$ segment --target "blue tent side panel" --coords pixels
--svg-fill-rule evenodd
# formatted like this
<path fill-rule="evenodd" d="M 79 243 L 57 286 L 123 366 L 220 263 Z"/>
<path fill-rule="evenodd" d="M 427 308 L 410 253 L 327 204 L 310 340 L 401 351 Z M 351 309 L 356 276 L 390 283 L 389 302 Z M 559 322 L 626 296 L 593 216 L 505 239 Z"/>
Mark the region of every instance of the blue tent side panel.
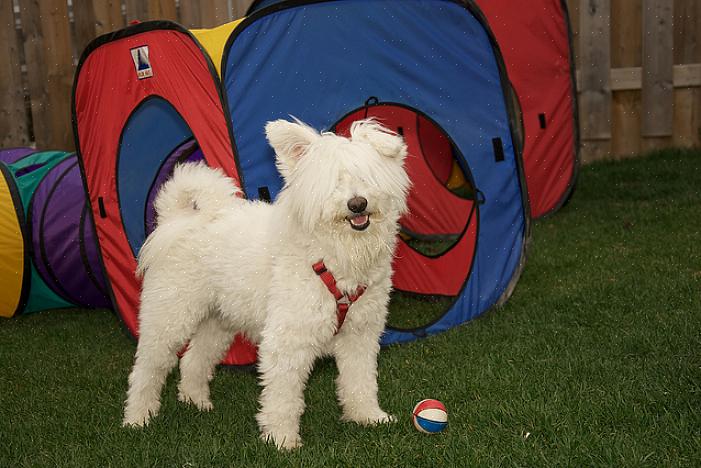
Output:
<path fill-rule="evenodd" d="M 223 84 L 234 128 L 233 132 L 246 192 L 252 196 L 265 186 L 274 198 L 281 187 L 281 180 L 275 168 L 273 151 L 267 144 L 263 131 L 265 122 L 293 115 L 318 129 L 329 129 L 347 113 L 360 107 L 371 95 L 383 102 L 399 103 L 424 113 L 452 138 L 485 201 L 479 208 L 480 226 L 472 273 L 458 299 L 443 317 L 423 331 L 429 334 L 445 330 L 479 315 L 497 302 L 519 274 L 528 222 L 527 205 L 522 192 L 520 158 L 512 140 L 511 115 L 507 103 L 503 67 L 493 41 L 479 14 L 460 2 L 445 0 L 337 0 L 322 2 L 291 2 L 249 17 L 230 37 L 223 59 Z M 417 338 L 414 332 L 389 329 L 383 343 L 406 341 Z M 499 139 L 505 156 L 500 162 L 495 157 L 494 142 Z"/>

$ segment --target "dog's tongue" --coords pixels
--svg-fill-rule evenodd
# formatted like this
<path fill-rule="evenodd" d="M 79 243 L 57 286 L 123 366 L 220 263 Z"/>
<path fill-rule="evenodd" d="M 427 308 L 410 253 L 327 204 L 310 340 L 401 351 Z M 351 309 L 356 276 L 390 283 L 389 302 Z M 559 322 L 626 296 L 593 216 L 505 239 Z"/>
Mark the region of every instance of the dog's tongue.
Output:
<path fill-rule="evenodd" d="M 352 224 L 357 226 L 361 226 L 367 223 L 368 219 L 368 215 L 358 215 L 351 218 L 351 222 Z"/>

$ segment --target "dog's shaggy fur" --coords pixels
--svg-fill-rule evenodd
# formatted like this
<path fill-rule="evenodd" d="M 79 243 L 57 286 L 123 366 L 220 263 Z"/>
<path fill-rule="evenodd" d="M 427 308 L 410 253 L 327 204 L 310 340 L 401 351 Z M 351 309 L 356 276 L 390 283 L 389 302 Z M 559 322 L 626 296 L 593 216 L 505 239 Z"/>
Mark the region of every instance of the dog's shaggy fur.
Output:
<path fill-rule="evenodd" d="M 280 448 L 300 447 L 299 424 L 304 408 L 303 390 L 316 357 L 332 354 L 338 365 L 337 393 L 344 419 L 368 425 L 393 420 L 379 407 L 377 393 L 377 359 L 380 335 L 384 329 L 391 286 L 391 267 L 399 219 L 405 211 L 409 180 L 403 164 L 407 149 L 402 139 L 371 120 L 353 124 L 350 139 L 327 133 L 320 134 L 304 124 L 281 120 L 267 123 L 266 134 L 277 155 L 277 165 L 285 184 L 274 204 L 247 201 L 237 196 L 239 189 L 220 171 L 193 164 L 179 166 L 156 198 L 157 228 L 148 238 L 139 255 L 139 273 L 143 275 L 138 345 L 124 412 L 124 425 L 143 426 L 159 411 L 161 390 L 168 373 L 178 363 L 178 352 L 190 342 L 180 364 L 179 400 L 210 411 L 209 381 L 237 331 L 259 345 L 260 409 L 257 419 L 263 439 L 272 441 Z M 333 296 L 311 267 L 321 259 L 336 279 L 339 290 L 352 295 L 360 284 L 368 289 L 350 308 L 344 325 L 337 331 L 337 306 Z"/>

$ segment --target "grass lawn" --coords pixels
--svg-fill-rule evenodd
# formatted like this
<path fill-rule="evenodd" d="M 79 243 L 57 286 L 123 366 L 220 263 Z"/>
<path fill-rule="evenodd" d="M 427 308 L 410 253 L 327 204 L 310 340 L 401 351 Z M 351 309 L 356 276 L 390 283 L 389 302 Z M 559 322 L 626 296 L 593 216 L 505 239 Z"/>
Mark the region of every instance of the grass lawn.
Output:
<path fill-rule="evenodd" d="M 0 466 L 189 466 L 555 466 L 700 466 L 701 455 L 701 152 L 668 151 L 639 159 L 584 166 L 571 203 L 553 217 L 537 223 L 526 269 L 512 299 L 502 308 L 442 335 L 383 350 L 379 359 L 381 405 L 400 418 L 394 425 L 368 429 L 340 422 L 334 391 L 335 365 L 329 361 L 319 362 L 306 392 L 308 407 L 302 421 L 303 448 L 292 453 L 279 453 L 259 441 L 254 417 L 258 390 L 255 374 L 222 369 L 211 386 L 215 411 L 204 415 L 177 402 L 175 374 L 169 379 L 160 416 L 144 431 L 121 429 L 120 419 L 134 347 L 112 312 L 77 310 L 47 312 L 0 322 Z M 415 402 L 428 397 L 441 399 L 449 409 L 450 427 L 442 435 L 424 436 L 412 428 L 409 414 Z"/>

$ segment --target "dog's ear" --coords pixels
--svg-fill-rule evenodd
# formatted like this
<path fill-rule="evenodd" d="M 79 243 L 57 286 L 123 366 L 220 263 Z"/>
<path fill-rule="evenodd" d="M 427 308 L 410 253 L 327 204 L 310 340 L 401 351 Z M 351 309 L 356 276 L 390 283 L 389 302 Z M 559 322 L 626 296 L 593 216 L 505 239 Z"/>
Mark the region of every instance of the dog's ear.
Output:
<path fill-rule="evenodd" d="M 265 125 L 265 130 L 268 141 L 276 153 L 279 167 L 282 170 L 288 170 L 292 169 L 307 150 L 310 144 L 321 137 L 315 130 L 299 121 L 291 122 L 282 119 L 269 122 Z"/>
<path fill-rule="evenodd" d="M 372 145 L 379 154 L 386 157 L 397 159 L 401 161 L 407 156 L 407 147 L 403 138 L 372 119 L 353 122 L 350 132 L 352 141 L 364 141 Z"/>

